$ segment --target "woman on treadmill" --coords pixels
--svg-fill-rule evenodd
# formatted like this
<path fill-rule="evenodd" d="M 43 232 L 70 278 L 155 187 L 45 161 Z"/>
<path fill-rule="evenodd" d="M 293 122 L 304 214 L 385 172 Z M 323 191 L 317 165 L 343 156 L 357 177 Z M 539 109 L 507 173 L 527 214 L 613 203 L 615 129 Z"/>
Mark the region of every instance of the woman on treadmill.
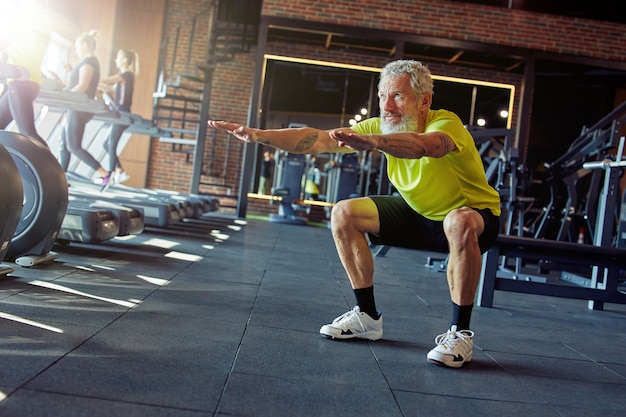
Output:
<path fill-rule="evenodd" d="M 138 59 L 137 55 L 133 50 L 121 49 L 117 52 L 115 62 L 118 72 L 101 80 L 101 84 L 108 86 L 113 85 L 113 100 L 111 100 L 111 104 L 116 110 L 130 113 L 133 95 L 135 76 L 138 72 Z M 125 172 L 120 163 L 117 153 L 117 147 L 121 137 L 128 125 L 122 124 L 113 124 L 111 127 L 110 136 L 104 144 L 105 149 L 109 155 L 109 171 L 113 175 L 103 187 L 105 189 L 110 185 L 114 183 L 119 184 L 129 179 L 129 175 Z"/>
<path fill-rule="evenodd" d="M 63 132 L 60 153 L 60 162 L 63 169 L 67 172 L 72 154 L 84 162 L 96 172 L 102 184 L 106 185 L 111 177 L 110 172 L 103 168 L 97 160 L 86 150 L 81 146 L 86 124 L 93 118 L 93 113 L 69 110 L 67 114 L 66 127 Z M 94 29 L 78 36 L 75 43 L 75 50 L 80 60 L 76 67 L 71 71 L 69 81 L 69 91 L 85 93 L 90 98 L 95 98 L 100 77 L 100 69 L 99 62 L 94 53 L 98 34 Z"/>

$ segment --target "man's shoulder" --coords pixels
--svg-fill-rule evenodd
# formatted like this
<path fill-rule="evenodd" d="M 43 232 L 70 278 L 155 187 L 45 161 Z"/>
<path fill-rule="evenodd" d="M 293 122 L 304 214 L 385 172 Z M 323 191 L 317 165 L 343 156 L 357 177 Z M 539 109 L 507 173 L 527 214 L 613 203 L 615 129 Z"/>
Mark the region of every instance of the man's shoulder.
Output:
<path fill-rule="evenodd" d="M 444 109 L 439 109 L 433 110 L 432 108 L 429 112 L 427 123 L 434 122 L 442 120 L 452 120 L 456 121 L 461 122 L 461 120 L 457 114 L 451 111 Z"/>
<path fill-rule="evenodd" d="M 469 143 L 473 143 L 473 138 L 458 115 L 453 112 L 446 110 L 431 110 L 426 123 L 425 132 L 443 132 L 449 135 L 455 143 L 458 149 L 463 149 Z"/>
<path fill-rule="evenodd" d="M 445 131 L 452 130 L 456 131 L 460 130 L 467 131 L 460 117 L 453 112 L 445 109 L 441 109 L 439 110 L 430 110 L 426 122 L 425 131 Z"/>
<path fill-rule="evenodd" d="M 373 117 L 368 119 L 367 119 L 358 123 L 351 127 L 354 131 L 360 134 L 377 134 L 381 133 L 380 124 L 380 117 Z"/>

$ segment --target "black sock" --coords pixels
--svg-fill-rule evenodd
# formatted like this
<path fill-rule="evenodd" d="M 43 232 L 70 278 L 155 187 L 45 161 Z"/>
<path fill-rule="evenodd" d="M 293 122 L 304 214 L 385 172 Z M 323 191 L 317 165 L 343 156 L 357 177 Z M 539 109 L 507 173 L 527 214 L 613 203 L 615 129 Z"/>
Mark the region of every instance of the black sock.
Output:
<path fill-rule="evenodd" d="M 379 315 L 376 308 L 373 289 L 373 285 L 371 287 L 353 290 L 356 298 L 356 302 L 362 312 L 367 313 L 371 317 L 375 319 L 379 319 Z"/>
<path fill-rule="evenodd" d="M 469 330 L 470 323 L 473 306 L 473 304 L 468 305 L 464 306 L 459 306 L 452 302 L 453 306 L 453 315 L 452 319 L 451 326 L 457 326 L 457 330 Z"/>

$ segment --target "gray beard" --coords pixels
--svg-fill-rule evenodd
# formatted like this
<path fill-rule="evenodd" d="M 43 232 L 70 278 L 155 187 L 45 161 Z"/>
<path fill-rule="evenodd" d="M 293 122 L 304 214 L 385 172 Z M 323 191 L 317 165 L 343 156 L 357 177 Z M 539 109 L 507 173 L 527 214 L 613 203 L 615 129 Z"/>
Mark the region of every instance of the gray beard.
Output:
<path fill-rule="evenodd" d="M 391 124 L 387 123 L 383 116 L 381 119 L 381 123 L 380 127 L 383 134 L 395 133 L 400 132 L 417 132 L 418 124 L 416 118 L 411 116 L 404 116 L 400 122 L 396 124 Z"/>

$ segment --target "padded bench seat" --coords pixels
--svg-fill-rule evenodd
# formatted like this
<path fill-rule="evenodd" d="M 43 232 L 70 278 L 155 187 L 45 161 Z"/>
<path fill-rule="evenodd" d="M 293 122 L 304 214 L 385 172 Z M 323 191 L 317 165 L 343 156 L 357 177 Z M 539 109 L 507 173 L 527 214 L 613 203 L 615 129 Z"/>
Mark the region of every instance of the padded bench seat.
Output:
<path fill-rule="evenodd" d="M 591 245 L 506 235 L 500 235 L 494 244 L 483 256 L 483 262 L 477 297 L 477 305 L 485 307 L 492 307 L 495 290 L 543 295 L 576 299 L 590 300 L 589 308 L 602 311 L 604 302 L 626 304 L 626 294 L 618 290 L 620 269 L 626 269 L 626 249 L 609 247 L 600 247 Z M 566 264 L 591 267 L 596 265 L 599 269 L 597 276 L 602 285 L 586 287 L 556 282 L 542 282 L 530 279 L 518 279 L 499 277 L 498 273 L 501 256 L 514 257 L 539 261 L 544 260 Z M 604 268 L 608 272 L 604 280 Z"/>

